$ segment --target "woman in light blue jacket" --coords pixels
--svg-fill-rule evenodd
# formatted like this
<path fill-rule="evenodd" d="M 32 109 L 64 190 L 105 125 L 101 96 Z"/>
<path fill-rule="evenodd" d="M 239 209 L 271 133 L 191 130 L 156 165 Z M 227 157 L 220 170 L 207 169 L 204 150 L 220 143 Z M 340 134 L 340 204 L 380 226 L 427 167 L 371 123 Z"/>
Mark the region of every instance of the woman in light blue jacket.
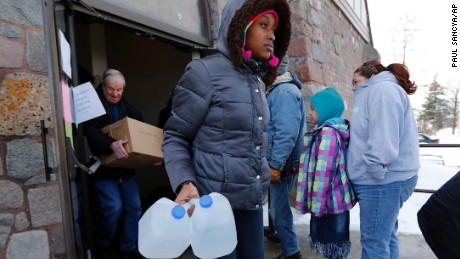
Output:
<path fill-rule="evenodd" d="M 399 211 L 403 204 L 411 195 L 417 182 L 417 175 L 420 167 L 419 158 L 419 151 L 418 132 L 416 123 L 408 96 L 416 91 L 416 85 L 409 80 L 409 72 L 403 64 L 391 64 L 386 68 L 377 61 L 371 61 L 364 64 L 355 71 L 353 78 L 355 92 L 350 123 L 351 127 L 347 161 L 347 169 L 359 202 L 360 210 L 360 224 L 362 251 L 362 258 L 399 258 L 399 251 L 397 233 Z"/>

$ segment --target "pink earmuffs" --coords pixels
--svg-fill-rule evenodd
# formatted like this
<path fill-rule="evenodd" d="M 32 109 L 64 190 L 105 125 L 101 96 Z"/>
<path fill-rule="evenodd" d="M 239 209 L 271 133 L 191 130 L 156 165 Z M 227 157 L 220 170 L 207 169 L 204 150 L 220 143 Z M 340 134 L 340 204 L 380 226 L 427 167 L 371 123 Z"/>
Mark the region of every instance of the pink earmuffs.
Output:
<path fill-rule="evenodd" d="M 278 15 L 275 10 L 271 9 L 266 11 L 265 11 L 253 17 L 248 24 L 245 29 L 244 32 L 242 52 L 243 57 L 249 59 L 252 55 L 252 51 L 250 50 L 245 50 L 246 37 L 246 33 L 248 29 L 252 24 L 252 23 L 260 17 L 266 14 L 273 14 L 275 17 L 275 24 L 274 28 L 276 29 L 279 19 Z M 272 67 L 276 67 L 279 63 L 279 59 L 272 53 L 270 53 L 270 57 L 268 63 L 268 65 Z"/>

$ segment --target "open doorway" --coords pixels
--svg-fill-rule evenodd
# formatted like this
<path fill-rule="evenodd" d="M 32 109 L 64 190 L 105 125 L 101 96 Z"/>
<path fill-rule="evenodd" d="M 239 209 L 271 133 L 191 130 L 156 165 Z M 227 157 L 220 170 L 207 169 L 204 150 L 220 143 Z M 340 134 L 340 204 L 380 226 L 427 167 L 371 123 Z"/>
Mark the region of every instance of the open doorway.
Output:
<path fill-rule="evenodd" d="M 182 74 L 187 63 L 191 61 L 193 50 L 180 45 L 151 36 L 147 37 L 143 33 L 133 30 L 128 27 L 113 23 L 96 21 L 92 17 L 77 13 L 74 26 L 75 36 L 75 47 L 79 68 L 86 70 L 92 75 L 94 87 L 98 87 L 103 71 L 108 68 L 115 68 L 124 74 L 126 81 L 124 97 L 141 112 L 146 123 L 157 126 L 160 112 L 166 105 L 178 80 Z M 162 197 L 174 198 L 164 166 L 152 167 L 137 169 L 136 172 L 142 205 L 144 211 L 158 199 Z"/>
<path fill-rule="evenodd" d="M 126 86 L 124 96 L 143 114 L 144 122 L 157 126 L 160 112 L 166 105 L 171 94 L 187 63 L 192 60 L 192 50 L 151 36 L 147 37 L 140 33 L 123 26 L 111 23 L 95 23 L 91 17 L 82 14 L 77 17 L 75 24 L 75 45 L 78 63 L 92 74 L 95 79 L 93 83 L 97 85 L 103 72 L 106 68 L 115 68 L 124 74 L 126 81 Z M 143 208 L 147 208 L 158 198 L 171 195 L 170 185 L 164 167 L 153 167 L 135 170 L 138 181 Z"/>

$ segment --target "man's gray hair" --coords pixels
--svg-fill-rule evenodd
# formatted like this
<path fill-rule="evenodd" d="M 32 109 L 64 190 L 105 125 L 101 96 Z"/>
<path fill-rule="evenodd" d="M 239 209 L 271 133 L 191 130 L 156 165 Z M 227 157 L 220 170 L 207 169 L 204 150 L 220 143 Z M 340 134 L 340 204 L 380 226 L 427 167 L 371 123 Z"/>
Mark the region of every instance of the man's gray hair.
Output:
<path fill-rule="evenodd" d="M 118 77 L 123 80 L 123 85 L 125 85 L 125 79 L 122 73 L 119 71 L 115 69 L 108 69 L 103 73 L 102 80 L 102 84 L 105 85 L 106 85 L 106 81 L 108 77 Z"/>

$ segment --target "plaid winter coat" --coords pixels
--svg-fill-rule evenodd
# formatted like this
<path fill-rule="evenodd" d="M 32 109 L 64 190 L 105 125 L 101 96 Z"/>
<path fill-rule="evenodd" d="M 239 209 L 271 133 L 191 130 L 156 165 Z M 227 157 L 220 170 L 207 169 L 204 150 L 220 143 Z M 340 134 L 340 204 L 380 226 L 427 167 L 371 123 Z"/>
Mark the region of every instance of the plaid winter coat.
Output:
<path fill-rule="evenodd" d="M 320 217 L 324 214 L 337 214 L 351 209 L 356 203 L 356 198 L 353 192 L 346 170 L 346 151 L 349 139 L 349 127 L 348 122 L 340 118 L 333 118 L 326 121 L 324 124 L 305 134 L 304 139 L 304 149 L 301 155 L 297 187 L 296 206 L 296 210 L 302 214 L 309 213 L 313 216 Z"/>

